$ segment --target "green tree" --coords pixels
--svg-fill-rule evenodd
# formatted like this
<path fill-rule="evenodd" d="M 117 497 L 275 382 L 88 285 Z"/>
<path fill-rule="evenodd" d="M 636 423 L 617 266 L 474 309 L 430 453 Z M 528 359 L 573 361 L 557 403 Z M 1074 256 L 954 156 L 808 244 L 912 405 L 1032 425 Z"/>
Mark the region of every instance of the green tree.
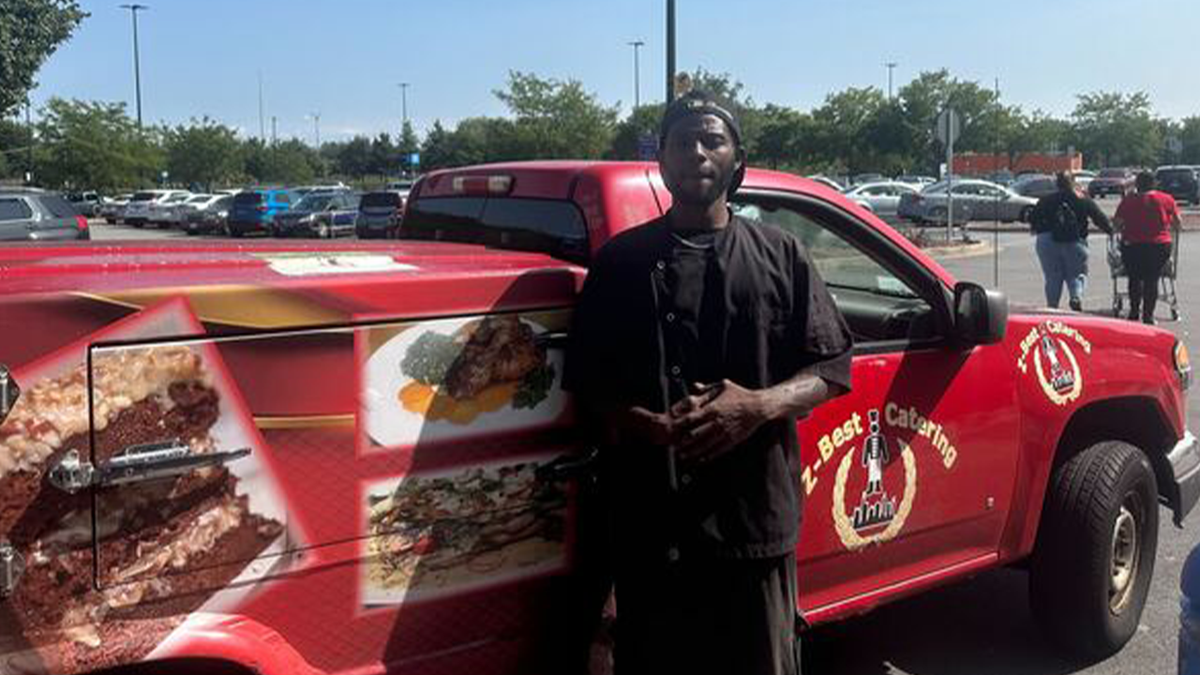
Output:
<path fill-rule="evenodd" d="M 32 171 L 32 167 L 29 161 L 29 148 L 33 143 L 32 128 L 14 120 L 6 119 L 0 119 L 0 156 L 4 161 L 4 168 L 0 173 L 0 177 L 22 177 L 26 171 Z"/>
<path fill-rule="evenodd" d="M 233 129 L 205 117 L 200 120 L 192 120 L 190 124 L 177 126 L 167 131 L 165 138 L 166 164 L 172 180 L 187 185 L 198 183 L 208 189 L 216 185 L 231 184 L 236 181 L 243 167 L 241 154 L 242 144 Z"/>
<path fill-rule="evenodd" d="M 12 109 L 24 101 L 28 93 L 36 84 L 34 77 L 39 68 L 61 43 L 68 39 L 76 27 L 88 14 L 82 11 L 74 0 L 0 0 L 0 117 L 7 115 Z"/>
<path fill-rule="evenodd" d="M 1144 91 L 1126 95 L 1119 92 L 1095 92 L 1077 96 L 1077 106 L 1071 114 L 1074 143 L 1086 156 L 1098 158 L 1103 166 L 1138 165 L 1153 165 L 1159 157 L 1162 143 L 1161 132 L 1152 113 L 1150 99 Z"/>
<path fill-rule="evenodd" d="M 123 103 L 69 101 L 53 97 L 41 111 L 41 119 L 37 125 L 37 140 L 35 159 L 38 172 L 34 179 L 45 185 L 109 190 L 152 183 L 165 165 L 159 130 L 153 129 L 141 132 L 127 114 Z"/>
<path fill-rule="evenodd" d="M 400 164 L 399 152 L 388 133 L 383 132 L 371 141 L 368 165 L 368 174 L 380 176 L 386 176 L 398 173 Z"/>
<path fill-rule="evenodd" d="M 959 80 L 944 70 L 923 73 L 899 90 L 899 98 L 903 106 L 905 120 L 910 132 L 915 151 L 923 155 L 921 163 L 926 167 L 936 166 L 944 160 L 945 149 L 935 136 L 936 118 L 944 108 L 951 107 L 959 114 L 962 122 L 962 133 L 955 146 L 958 151 L 990 152 L 993 148 L 996 136 L 994 108 L 997 103 L 995 92 L 975 82 Z"/>
<path fill-rule="evenodd" d="M 664 104 L 645 104 L 632 111 L 630 115 L 616 125 L 609 150 L 605 154 L 605 158 L 621 160 L 635 160 L 640 159 L 639 151 L 641 138 L 646 135 L 653 137 L 657 143 L 661 118 L 664 110 Z"/>
<path fill-rule="evenodd" d="M 294 138 L 271 145 L 255 137 L 246 142 L 243 147 L 244 167 L 245 173 L 257 183 L 292 185 L 312 182 L 318 172 L 321 162 L 318 152 L 300 140 Z"/>
<path fill-rule="evenodd" d="M 1200 166 L 1200 116 L 1191 116 L 1182 120 L 1180 124 L 1180 139 L 1182 143 L 1182 151 L 1181 162 Z"/>
<path fill-rule="evenodd" d="M 813 111 L 814 133 L 810 146 L 818 159 L 833 162 L 844 162 L 844 167 L 851 173 L 875 169 L 872 165 L 877 155 L 868 140 L 867 134 L 886 102 L 885 96 L 877 87 L 851 88 L 829 95 L 823 105 Z"/>
<path fill-rule="evenodd" d="M 364 136 L 356 136 L 348 142 L 341 145 L 336 160 L 337 171 L 342 175 L 361 179 L 369 173 L 371 162 L 371 140 Z"/>
<path fill-rule="evenodd" d="M 543 79 L 531 74 L 514 71 L 509 74 L 507 88 L 493 92 L 509 109 L 513 116 L 519 152 L 524 158 L 576 158 L 581 159 L 600 158 L 610 146 L 618 114 L 616 107 L 605 107 L 576 80 L 559 81 L 552 79 Z"/>
<path fill-rule="evenodd" d="M 803 165 L 801 149 L 805 139 L 812 132 L 814 124 L 810 116 L 790 108 L 769 104 L 761 110 L 761 124 L 754 153 L 747 159 L 753 165 L 765 165 L 773 169 L 797 168 Z"/>

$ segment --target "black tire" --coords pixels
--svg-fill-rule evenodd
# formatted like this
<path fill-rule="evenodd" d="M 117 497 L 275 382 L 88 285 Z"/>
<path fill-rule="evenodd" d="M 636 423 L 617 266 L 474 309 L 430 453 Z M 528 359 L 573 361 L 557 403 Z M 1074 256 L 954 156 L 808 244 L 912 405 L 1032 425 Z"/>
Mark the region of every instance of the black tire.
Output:
<path fill-rule="evenodd" d="M 1036 617 L 1053 639 L 1077 656 L 1095 662 L 1118 652 L 1135 634 L 1146 600 L 1154 568 L 1158 529 L 1158 504 L 1156 478 L 1148 457 L 1136 447 L 1121 441 L 1102 441 L 1073 456 L 1054 471 L 1048 490 L 1030 572 L 1030 600 Z"/>

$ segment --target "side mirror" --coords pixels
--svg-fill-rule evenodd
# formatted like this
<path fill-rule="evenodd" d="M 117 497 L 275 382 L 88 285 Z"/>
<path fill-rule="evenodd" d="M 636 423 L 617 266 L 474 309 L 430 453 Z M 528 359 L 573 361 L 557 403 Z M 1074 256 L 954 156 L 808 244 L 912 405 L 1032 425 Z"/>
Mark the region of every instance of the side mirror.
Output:
<path fill-rule="evenodd" d="M 954 288 L 954 314 L 955 334 L 961 344 L 968 346 L 994 344 L 1003 340 L 1006 333 L 1008 314 L 1008 302 L 1003 293 L 987 289 L 977 284 L 969 282 L 960 282 Z"/>

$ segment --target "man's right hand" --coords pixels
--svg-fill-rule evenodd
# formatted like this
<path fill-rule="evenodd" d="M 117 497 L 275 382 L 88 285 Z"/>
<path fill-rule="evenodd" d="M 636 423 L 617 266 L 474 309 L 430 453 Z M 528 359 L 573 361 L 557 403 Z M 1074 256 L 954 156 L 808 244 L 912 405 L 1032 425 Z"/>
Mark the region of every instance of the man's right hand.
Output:
<path fill-rule="evenodd" d="M 629 440 L 663 446 L 669 445 L 673 441 L 674 423 L 670 415 L 655 413 L 641 407 L 633 407 L 628 410 L 621 421 L 620 428 L 621 435 Z"/>

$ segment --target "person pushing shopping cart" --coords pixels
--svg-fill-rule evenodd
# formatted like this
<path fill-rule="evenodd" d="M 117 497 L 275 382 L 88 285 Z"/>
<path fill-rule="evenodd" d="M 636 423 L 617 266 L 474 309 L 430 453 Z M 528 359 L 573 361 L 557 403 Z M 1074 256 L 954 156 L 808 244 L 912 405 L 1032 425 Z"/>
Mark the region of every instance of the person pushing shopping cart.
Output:
<path fill-rule="evenodd" d="M 1119 317 L 1126 297 L 1129 304 L 1127 319 L 1153 325 L 1155 321 L 1155 309 L 1160 296 L 1170 308 L 1172 321 L 1180 318 L 1175 283 L 1178 268 L 1179 234 L 1182 219 L 1173 196 L 1155 189 L 1155 176 L 1149 172 L 1140 172 L 1136 178 L 1136 192 L 1124 196 L 1113 219 L 1116 235 L 1109 238 L 1109 259 L 1114 291 L 1113 312 Z M 1122 294 L 1119 285 L 1120 276 L 1128 277 L 1127 293 Z"/>

